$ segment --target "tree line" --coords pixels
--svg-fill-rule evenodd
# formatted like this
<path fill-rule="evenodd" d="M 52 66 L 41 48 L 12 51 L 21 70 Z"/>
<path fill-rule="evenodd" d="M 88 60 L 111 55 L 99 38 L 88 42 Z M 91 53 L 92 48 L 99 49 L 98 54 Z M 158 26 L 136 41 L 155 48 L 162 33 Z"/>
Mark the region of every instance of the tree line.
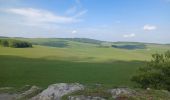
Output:
<path fill-rule="evenodd" d="M 32 44 L 28 42 L 19 40 L 9 39 L 0 39 L 0 45 L 4 47 L 8 47 L 17 48 L 25 48 L 32 47 Z"/>

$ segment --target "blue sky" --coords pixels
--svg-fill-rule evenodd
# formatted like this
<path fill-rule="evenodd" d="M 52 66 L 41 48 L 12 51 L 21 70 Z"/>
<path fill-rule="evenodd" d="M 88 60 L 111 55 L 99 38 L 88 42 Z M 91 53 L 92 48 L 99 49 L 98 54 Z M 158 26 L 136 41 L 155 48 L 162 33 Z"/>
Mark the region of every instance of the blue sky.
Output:
<path fill-rule="evenodd" d="M 109 41 L 126 41 L 143 42 L 166 43 L 170 43 L 170 0 L 0 0 L 0 36 L 21 37 L 36 37 L 41 38 L 39 37 L 66 38 L 73 38 L 77 37 L 82 38 L 90 38 Z"/>

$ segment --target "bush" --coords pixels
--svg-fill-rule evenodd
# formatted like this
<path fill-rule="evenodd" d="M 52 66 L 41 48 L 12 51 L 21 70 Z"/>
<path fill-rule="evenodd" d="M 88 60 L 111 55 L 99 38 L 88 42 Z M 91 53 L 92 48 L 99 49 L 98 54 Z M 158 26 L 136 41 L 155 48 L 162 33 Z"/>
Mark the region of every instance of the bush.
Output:
<path fill-rule="evenodd" d="M 0 40 L 0 45 L 5 46 L 3 47 L 8 47 L 9 46 L 9 42 L 6 40 Z"/>
<path fill-rule="evenodd" d="M 152 56 L 152 60 L 145 65 L 147 66 L 139 68 L 139 70 L 138 74 L 132 77 L 132 81 L 133 81 L 139 84 L 140 87 L 145 88 L 149 88 L 162 89 L 166 89 L 170 91 L 170 51 L 168 51 L 162 54 L 153 54 Z"/>
<path fill-rule="evenodd" d="M 15 40 L 9 39 L 3 39 L 1 40 L 0 41 L 0 45 L 6 47 L 20 48 L 23 48 L 32 47 L 32 44 L 24 41 Z"/>

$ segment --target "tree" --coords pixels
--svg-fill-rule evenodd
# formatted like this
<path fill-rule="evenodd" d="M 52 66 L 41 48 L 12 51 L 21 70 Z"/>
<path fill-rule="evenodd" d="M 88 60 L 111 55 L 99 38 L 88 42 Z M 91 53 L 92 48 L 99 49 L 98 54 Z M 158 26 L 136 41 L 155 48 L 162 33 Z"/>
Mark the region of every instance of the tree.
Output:
<path fill-rule="evenodd" d="M 0 40 L 0 45 L 4 46 L 5 47 L 19 48 L 25 48 L 32 47 L 32 44 L 27 42 L 18 40 L 8 39 L 4 39 Z"/>
<path fill-rule="evenodd" d="M 8 47 L 9 45 L 8 41 L 6 40 L 1 40 L 1 45 L 5 47 Z"/>
<path fill-rule="evenodd" d="M 152 56 L 152 60 L 145 65 L 147 66 L 139 68 L 138 73 L 138 74 L 132 77 L 132 81 L 137 82 L 140 87 L 145 88 L 150 88 L 161 89 L 165 89 L 170 90 L 170 51 L 166 51 L 165 53 L 161 54 L 153 54 Z"/>

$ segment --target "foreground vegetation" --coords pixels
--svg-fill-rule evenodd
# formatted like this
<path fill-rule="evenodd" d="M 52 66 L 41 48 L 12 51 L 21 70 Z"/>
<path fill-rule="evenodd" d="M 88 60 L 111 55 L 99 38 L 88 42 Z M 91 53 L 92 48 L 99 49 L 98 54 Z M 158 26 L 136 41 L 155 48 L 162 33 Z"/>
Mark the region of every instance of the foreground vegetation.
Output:
<path fill-rule="evenodd" d="M 149 61 L 145 67 L 141 67 L 139 70 L 138 74 L 132 78 L 132 81 L 134 81 L 138 83 L 139 83 L 140 87 L 145 88 L 149 88 L 162 89 L 169 90 L 170 92 L 170 51 L 166 51 L 165 53 L 161 54 L 153 54 L 152 56 L 153 58 L 150 62 Z"/>

